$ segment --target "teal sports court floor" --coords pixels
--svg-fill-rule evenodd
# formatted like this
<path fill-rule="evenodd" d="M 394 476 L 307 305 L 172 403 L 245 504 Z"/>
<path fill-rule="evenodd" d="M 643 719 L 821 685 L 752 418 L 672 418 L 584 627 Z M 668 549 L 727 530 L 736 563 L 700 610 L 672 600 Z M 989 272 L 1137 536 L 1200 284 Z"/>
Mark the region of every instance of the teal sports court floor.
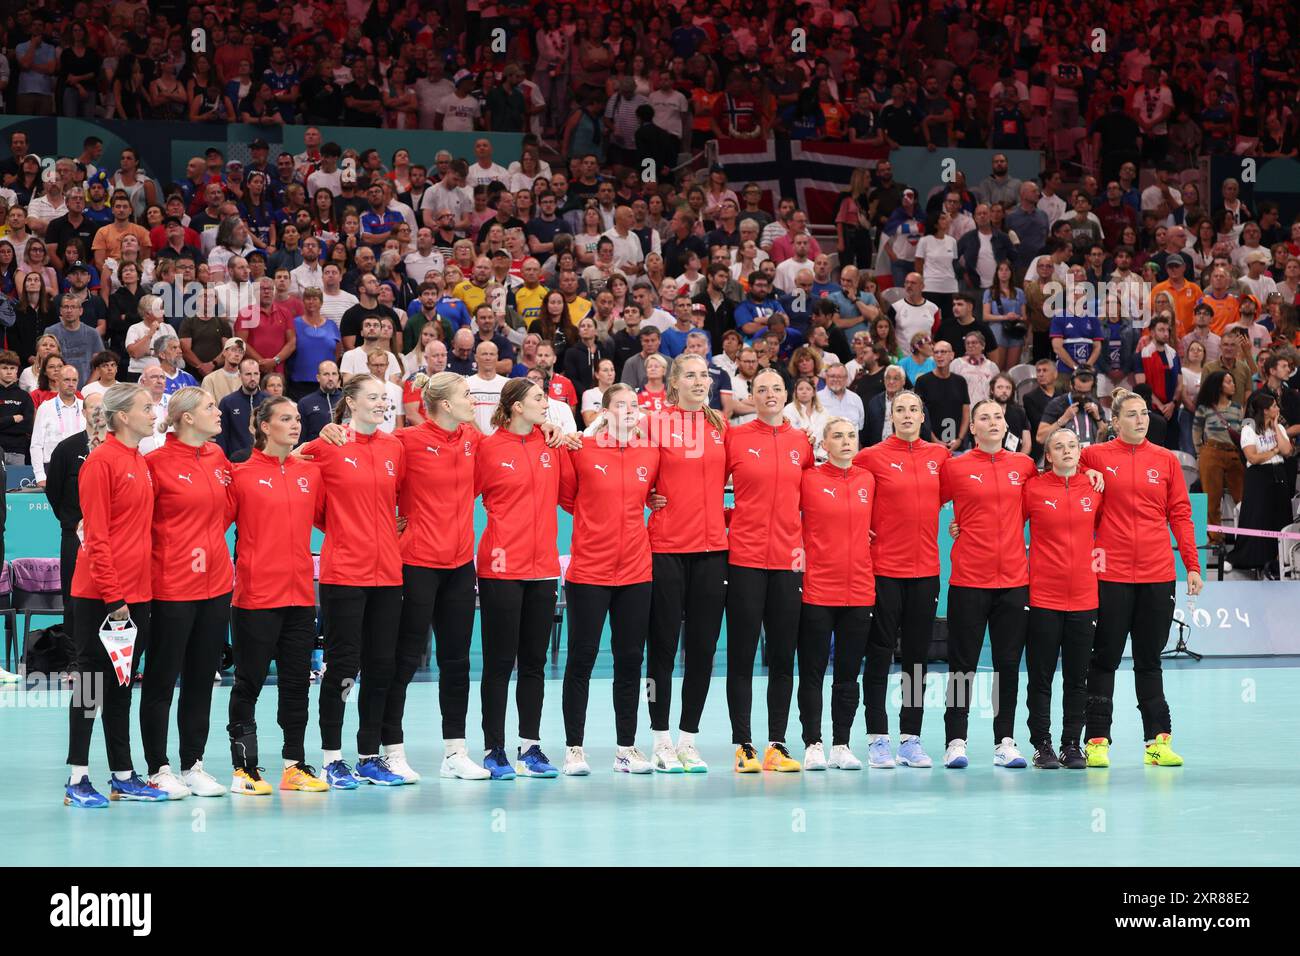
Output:
<path fill-rule="evenodd" d="M 713 769 L 706 775 L 633 777 L 614 773 L 609 672 L 593 680 L 587 746 L 592 777 L 469 783 L 436 777 L 441 750 L 435 682 L 424 679 L 410 688 L 407 723 L 408 759 L 426 777 L 419 785 L 318 794 L 276 793 L 265 798 L 190 799 L 160 805 L 114 804 L 101 811 L 77 811 L 61 805 L 67 721 L 64 696 L 0 688 L 0 745 L 8 782 L 0 791 L 0 823 L 5 831 L 3 862 L 8 865 L 444 865 L 616 864 L 631 865 L 1034 865 L 1038 866 L 1277 865 L 1300 863 L 1300 731 L 1294 704 L 1300 697 L 1300 658 L 1216 660 L 1166 665 L 1166 689 L 1174 717 L 1175 743 L 1188 762 L 1182 769 L 1144 768 L 1129 663 L 1118 674 L 1115 738 L 1110 771 L 996 771 L 991 764 L 991 715 L 972 712 L 971 768 L 746 775 L 732 774 L 723 676 L 715 676 L 700 734 L 701 750 Z M 215 691 L 206 766 L 224 781 L 229 754 L 224 732 L 229 680 Z M 563 756 L 559 672 L 547 686 L 543 746 L 557 763 Z M 279 767 L 274 687 L 266 688 L 259 705 L 264 764 Z M 937 762 L 942 752 L 941 707 L 927 707 L 925 745 Z M 107 777 L 98 727 L 92 750 L 92 779 L 100 787 Z M 755 677 L 755 729 L 764 727 L 764 677 Z M 313 723 L 307 737 L 310 762 L 319 761 L 313 686 Z M 469 719 L 477 747 L 478 696 L 474 684 Z M 650 736 L 643 708 L 638 743 L 648 752 Z M 355 741 L 355 707 L 350 707 L 344 741 Z M 854 731 L 855 751 L 865 756 L 861 721 Z M 1023 709 L 1017 715 L 1017 734 L 1024 748 Z M 792 715 L 790 740 L 797 741 L 797 719 Z M 143 769 L 134 722 L 137 769 Z"/>

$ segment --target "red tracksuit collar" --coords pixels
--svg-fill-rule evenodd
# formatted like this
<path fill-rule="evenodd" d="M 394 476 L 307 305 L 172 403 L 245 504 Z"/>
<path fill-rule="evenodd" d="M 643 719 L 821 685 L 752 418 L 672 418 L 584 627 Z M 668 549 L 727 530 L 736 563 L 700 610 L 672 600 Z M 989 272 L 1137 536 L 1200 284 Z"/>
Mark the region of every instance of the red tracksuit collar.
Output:
<path fill-rule="evenodd" d="M 174 431 L 166 434 L 164 444 L 160 450 L 164 450 L 170 454 L 179 454 L 191 456 L 207 457 L 219 451 L 218 447 L 210 442 L 205 442 L 198 446 L 192 446 L 182 442 Z"/>
<path fill-rule="evenodd" d="M 909 442 L 899 438 L 896 434 L 892 434 L 882 442 L 891 449 L 905 451 L 913 451 L 930 444 L 918 436 L 916 440 Z"/>
<path fill-rule="evenodd" d="M 432 435 L 434 439 L 449 443 L 458 439 L 463 430 L 467 427 L 464 423 L 458 425 L 455 430 L 449 431 L 441 427 L 435 422 L 431 420 L 427 420 L 418 427 Z"/>
<path fill-rule="evenodd" d="M 293 456 L 287 456 L 283 464 L 279 458 L 270 455 L 260 449 L 253 449 L 250 453 L 249 462 L 265 465 L 277 467 L 287 466 Z"/>

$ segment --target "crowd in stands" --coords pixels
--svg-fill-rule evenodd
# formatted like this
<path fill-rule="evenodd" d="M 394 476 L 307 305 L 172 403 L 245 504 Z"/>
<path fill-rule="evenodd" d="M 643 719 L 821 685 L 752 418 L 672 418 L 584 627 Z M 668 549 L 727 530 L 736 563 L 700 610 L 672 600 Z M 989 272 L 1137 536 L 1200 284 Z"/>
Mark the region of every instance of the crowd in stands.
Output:
<path fill-rule="evenodd" d="M 21 123 L 11 127 L 0 169 L 0 325 L 0 443 L 7 461 L 42 469 L 57 442 L 82 426 L 79 394 L 138 379 L 159 398 L 196 382 L 220 398 L 225 428 L 218 440 L 233 459 L 249 448 L 251 413 L 266 394 L 298 398 L 310 439 L 330 417 L 342 381 L 367 370 L 391 383 L 390 429 L 422 420 L 414 375 L 450 369 L 469 376 L 484 431 L 507 378 L 529 375 L 548 387 L 554 421 L 568 431 L 585 427 L 612 382 L 631 383 L 647 411 L 666 405 L 668 363 L 684 351 L 712 356 L 713 406 L 734 424 L 754 417 L 747 383 L 767 367 L 786 379 L 790 420 L 816 433 L 829 415 L 850 417 L 868 445 L 888 436 L 892 396 L 913 387 L 927 405 L 926 435 L 958 452 L 969 447 L 969 407 L 987 395 L 1007 404 L 1010 447 L 1039 455 L 1047 432 L 1065 425 L 1087 442 L 1107 440 L 1110 391 L 1135 386 L 1152 407 L 1152 441 L 1194 457 L 1215 525 L 1224 489 L 1242 509 L 1239 519 L 1275 529 L 1292 520 L 1300 382 L 1300 224 L 1235 178 L 1210 188 L 1198 165 L 1207 154 L 1294 158 L 1299 110 L 1293 6 L 1211 0 L 1193 17 L 1176 4 L 910 3 L 521 3 L 338 0 L 294 3 L 83 2 L 24 6 L 0 30 L 0 88 L 17 114 L 249 123 L 266 129 L 242 162 L 215 146 L 190 159 L 183 178 L 144 168 L 131 148 L 103 167 L 103 142 L 89 136 L 80 155 L 41 161 Z M 1016 179 L 1003 152 L 949 184 L 911 183 L 887 161 L 856 172 L 833 223 L 812 223 L 791 196 L 769 211 L 756 184 L 729 181 L 725 167 L 681 163 L 712 138 L 771 135 L 944 148 L 1043 149 L 1048 165 L 1036 179 Z M 521 160 L 498 164 L 490 137 L 476 139 L 472 156 L 367 148 L 364 134 L 333 142 L 319 126 L 525 133 Z M 302 153 L 271 148 L 280 124 L 307 125 Z M 1241 567 L 1265 567 L 1268 554 L 1238 547 Z M 641 177 L 643 158 L 655 158 L 656 178 Z M 1092 43 L 1091 25 L 1107 31 L 1103 50 Z"/>

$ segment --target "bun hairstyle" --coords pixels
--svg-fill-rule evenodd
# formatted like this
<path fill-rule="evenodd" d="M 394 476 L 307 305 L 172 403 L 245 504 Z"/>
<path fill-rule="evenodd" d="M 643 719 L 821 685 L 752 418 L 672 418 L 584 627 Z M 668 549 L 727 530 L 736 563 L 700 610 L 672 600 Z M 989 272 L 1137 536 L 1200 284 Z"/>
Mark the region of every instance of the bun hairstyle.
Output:
<path fill-rule="evenodd" d="M 187 386 L 176 391 L 170 398 L 168 402 L 166 413 L 157 425 L 158 433 L 164 433 L 177 427 L 185 414 L 194 412 L 205 398 L 209 397 L 209 393 L 201 388 L 193 386 Z"/>
<path fill-rule="evenodd" d="M 117 383 L 107 389 L 103 394 L 102 405 L 106 421 L 106 426 L 109 432 L 116 433 L 119 426 L 117 419 L 118 413 L 127 413 L 138 394 L 148 394 L 141 386 L 131 383 Z"/>
<path fill-rule="evenodd" d="M 513 415 L 513 408 L 515 404 L 524 400 L 531 389 L 543 387 L 527 378 L 509 379 L 503 388 L 498 406 L 494 411 L 491 420 L 492 427 L 499 429 L 507 426 Z"/>
<path fill-rule="evenodd" d="M 364 386 L 371 382 L 380 382 L 380 380 L 369 374 L 357 374 L 342 387 L 340 398 L 335 406 L 332 419 L 335 424 L 341 424 L 350 419 L 350 411 L 348 405 L 348 399 L 355 401 Z"/>
<path fill-rule="evenodd" d="M 276 410 L 279 406 L 286 404 L 296 405 L 292 400 L 285 396 L 266 398 L 258 407 L 254 415 L 254 447 L 258 450 L 264 450 L 267 442 L 267 437 L 261 426 L 270 421 Z M 169 414 L 172 407 L 169 402 Z"/>
<path fill-rule="evenodd" d="M 420 372 L 413 378 L 412 383 L 420 393 L 425 410 L 430 418 L 434 416 L 439 402 L 450 399 L 454 387 L 465 381 L 464 377 L 454 372 L 442 372 L 431 376 L 424 372 Z"/>
<path fill-rule="evenodd" d="M 1146 400 L 1139 394 L 1123 387 L 1119 387 L 1114 389 L 1112 393 L 1112 414 L 1116 417 L 1118 417 L 1125 403 L 1136 401 L 1140 402 L 1146 407 Z"/>

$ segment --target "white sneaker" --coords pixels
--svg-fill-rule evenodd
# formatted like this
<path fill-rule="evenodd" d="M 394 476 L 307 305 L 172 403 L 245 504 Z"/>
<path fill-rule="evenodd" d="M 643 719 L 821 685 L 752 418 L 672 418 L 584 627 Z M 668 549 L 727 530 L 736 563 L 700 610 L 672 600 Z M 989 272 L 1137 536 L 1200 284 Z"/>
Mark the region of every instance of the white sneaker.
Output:
<path fill-rule="evenodd" d="M 182 779 L 184 784 L 195 797 L 218 797 L 226 795 L 227 788 L 220 783 L 203 769 L 202 761 L 197 761 L 192 767 L 182 773 Z"/>
<path fill-rule="evenodd" d="M 566 747 L 565 759 L 563 767 L 563 773 L 568 776 L 585 776 L 591 773 L 590 767 L 586 760 L 584 751 L 581 746 Z"/>
<path fill-rule="evenodd" d="M 420 781 L 421 775 L 410 766 L 406 759 L 404 751 L 404 745 L 381 746 L 381 754 L 384 758 L 391 772 L 403 778 L 405 784 L 414 784 Z"/>
<path fill-rule="evenodd" d="M 1013 738 L 1005 737 L 995 749 L 994 762 L 995 767 L 1002 767 L 1016 769 L 1025 768 L 1027 764 L 1026 760 L 1018 749 Z"/>
<path fill-rule="evenodd" d="M 223 675 L 221 671 L 217 670 L 214 677 L 214 684 L 218 684 L 222 683 L 223 679 Z"/>
<path fill-rule="evenodd" d="M 653 772 L 655 768 L 642 752 L 635 747 L 624 748 L 619 747 L 612 768 L 617 772 L 636 774 L 648 774 Z"/>
<path fill-rule="evenodd" d="M 828 768 L 823 745 L 820 741 L 806 746 L 803 764 L 803 769 L 807 771 L 823 771 Z"/>
<path fill-rule="evenodd" d="M 862 763 L 852 752 L 848 745 L 833 745 L 829 762 L 829 767 L 844 770 L 857 771 L 862 769 Z"/>
<path fill-rule="evenodd" d="M 944 758 L 944 766 L 951 769 L 962 769 L 968 766 L 967 746 L 965 740 L 955 739 L 948 743 Z"/>
<path fill-rule="evenodd" d="M 168 800 L 177 800 L 185 798 L 191 795 L 191 791 L 180 778 L 173 774 L 169 765 L 162 765 L 158 772 L 149 776 L 148 782 L 152 785 L 165 792 Z"/>
<path fill-rule="evenodd" d="M 662 773 L 682 773 L 685 769 L 671 743 L 665 743 L 654 747 L 652 764 L 654 771 Z"/>
<path fill-rule="evenodd" d="M 8 671 L 0 667 L 0 684 L 10 684 L 19 683 L 23 680 L 20 675 Z"/>
<path fill-rule="evenodd" d="M 491 772 L 480 764 L 473 761 L 465 750 L 461 749 L 445 755 L 440 768 L 440 777 L 467 780 L 484 780 L 491 778 Z"/>
<path fill-rule="evenodd" d="M 686 773 L 707 773 L 708 765 L 701 757 L 696 747 L 692 743 L 684 746 L 679 746 L 676 753 L 679 763 Z"/>

